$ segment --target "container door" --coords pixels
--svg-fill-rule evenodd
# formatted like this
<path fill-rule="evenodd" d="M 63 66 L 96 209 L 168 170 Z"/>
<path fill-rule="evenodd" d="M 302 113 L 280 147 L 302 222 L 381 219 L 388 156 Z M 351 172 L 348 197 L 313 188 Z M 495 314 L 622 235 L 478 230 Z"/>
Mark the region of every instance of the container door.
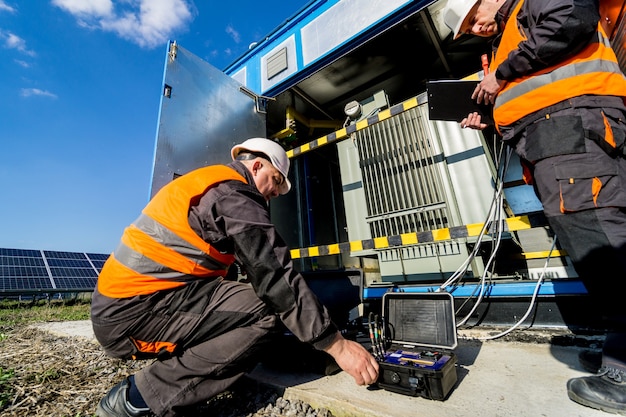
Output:
<path fill-rule="evenodd" d="M 233 145 L 251 137 L 266 137 L 266 123 L 264 98 L 258 97 L 232 78 L 203 60 L 178 45 L 174 42 L 170 42 L 166 57 L 163 86 L 157 131 L 151 187 L 151 197 L 163 186 L 175 178 L 197 168 L 215 164 L 224 164 L 230 162 L 230 150 Z"/>

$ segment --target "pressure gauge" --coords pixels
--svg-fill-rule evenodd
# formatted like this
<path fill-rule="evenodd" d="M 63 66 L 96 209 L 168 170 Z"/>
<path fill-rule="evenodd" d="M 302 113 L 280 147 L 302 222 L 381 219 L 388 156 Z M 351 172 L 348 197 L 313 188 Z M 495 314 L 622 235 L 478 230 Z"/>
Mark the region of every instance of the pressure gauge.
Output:
<path fill-rule="evenodd" d="M 344 112 L 349 118 L 353 120 L 356 119 L 361 116 L 362 112 L 362 107 L 360 103 L 356 101 L 352 101 L 348 103 L 347 103 L 344 108 Z"/>

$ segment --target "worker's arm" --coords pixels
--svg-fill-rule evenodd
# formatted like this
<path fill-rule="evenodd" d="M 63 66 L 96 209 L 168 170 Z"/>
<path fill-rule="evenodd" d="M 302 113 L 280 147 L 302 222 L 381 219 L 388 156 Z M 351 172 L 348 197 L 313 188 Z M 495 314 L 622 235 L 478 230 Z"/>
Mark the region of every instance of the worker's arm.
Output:
<path fill-rule="evenodd" d="M 596 30 L 599 17 L 597 0 L 527 0 L 517 19 L 521 23 L 527 39 L 521 42 L 517 50 L 511 52 L 506 60 L 501 63 L 496 70 L 486 75 L 476 88 L 472 96 L 478 103 L 487 103 L 494 104 L 497 95 L 506 82 L 535 72 L 556 64 L 575 54 L 592 40 Z M 488 125 L 482 122 L 479 113 L 473 113 L 461 121 L 461 126 L 476 129 L 485 129 Z M 506 25 L 518 23 L 509 21 Z"/>
<path fill-rule="evenodd" d="M 248 279 L 261 299 L 277 313 L 287 328 L 302 341 L 309 342 L 316 348 L 325 351 L 332 356 L 340 367 L 354 378 L 356 383 L 361 385 L 374 383 L 378 376 L 378 364 L 369 352 L 359 343 L 345 339 L 331 320 L 328 312 L 308 286 L 301 274 L 294 270 L 288 249 L 271 222 L 263 196 L 249 186 L 233 181 L 210 190 L 192 210 L 191 221 L 192 227 L 206 239 L 213 242 L 218 249 L 225 251 L 233 251 L 246 270 Z"/>
<path fill-rule="evenodd" d="M 288 249 L 272 225 L 249 224 L 249 229 L 230 235 L 235 245 L 235 255 L 245 268 L 248 278 L 256 293 L 280 318 L 285 325 L 299 340 L 311 343 L 318 349 L 327 344 L 337 330 L 330 318 L 329 313 L 306 283 L 303 277 L 293 268 Z"/>
<path fill-rule="evenodd" d="M 277 314 L 288 329 L 300 340 L 311 344 L 318 349 L 322 349 L 329 344 L 337 330 L 336 326 L 332 323 L 329 313 L 306 283 L 303 277 L 294 269 L 288 248 L 271 221 L 266 201 L 255 187 L 236 181 L 228 181 L 212 189 L 203 196 L 198 205 L 191 208 L 189 219 L 191 227 L 205 240 L 222 252 L 233 253 L 246 271 L 248 279 L 258 296 Z M 236 161 L 233 166 L 241 170 L 242 175 L 248 175 L 249 184 L 253 184 L 253 180 L 244 166 Z"/>
<path fill-rule="evenodd" d="M 599 19 L 598 0 L 526 0 L 518 19 L 524 29 L 526 40 L 520 42 L 518 49 L 510 53 L 507 59 L 494 71 L 500 80 L 512 80 L 541 70 L 556 64 L 574 55 L 591 42 L 596 31 Z M 506 24 L 516 24 L 510 21 Z"/>
<path fill-rule="evenodd" d="M 339 367 L 353 377 L 358 386 L 376 383 L 378 376 L 378 364 L 374 358 L 361 344 L 344 338 L 330 319 L 328 312 L 310 289 L 301 275 L 293 269 L 288 249 L 271 223 L 262 224 L 261 219 L 247 217 L 245 222 L 251 222 L 246 229 L 231 236 L 235 244 L 235 254 L 247 270 L 247 275 L 256 292 L 279 316 L 288 329 L 303 341 L 312 343 L 316 348 L 323 350 L 332 356 Z"/>
<path fill-rule="evenodd" d="M 334 358 L 338 366 L 354 378 L 355 382 L 359 385 L 367 385 L 375 383 L 378 378 L 379 366 L 377 362 L 369 352 L 359 343 L 346 339 L 338 332 L 337 332 L 333 341 L 324 350 Z"/>

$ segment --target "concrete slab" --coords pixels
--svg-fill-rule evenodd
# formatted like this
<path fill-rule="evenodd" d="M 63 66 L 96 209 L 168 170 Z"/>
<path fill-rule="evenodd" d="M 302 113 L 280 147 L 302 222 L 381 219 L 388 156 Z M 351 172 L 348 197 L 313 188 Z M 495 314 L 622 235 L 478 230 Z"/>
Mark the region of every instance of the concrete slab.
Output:
<path fill-rule="evenodd" d="M 356 386 L 350 376 L 344 373 L 322 377 L 280 373 L 271 370 L 258 368 L 251 374 L 254 379 L 285 388 L 284 398 L 299 399 L 317 407 L 325 407 L 331 410 L 335 416 L 384 417 L 426 416 L 431 417 L 465 417 L 469 415 L 531 417 L 543 416 L 584 417 L 607 416 L 606 413 L 580 406 L 568 399 L 565 386 L 568 379 L 585 375 L 580 369 L 577 359 L 579 348 L 556 346 L 545 344 L 515 343 L 494 341 L 481 343 L 461 340 L 456 352 L 458 356 L 458 381 L 446 401 L 437 401 L 416 397 L 409 397 L 382 390 L 373 391 L 364 387 Z"/>
<path fill-rule="evenodd" d="M 291 400 L 299 399 L 316 408 L 326 407 L 337 417 L 404 417 L 408 416 L 449 417 L 465 417 L 469 415 L 481 415 L 493 417 L 535 417 L 539 416 L 562 417 L 605 417 L 609 414 L 581 406 L 568 399 L 565 386 L 568 379 L 587 375 L 579 366 L 577 356 L 581 348 L 570 346 L 556 346 L 546 343 L 505 342 L 500 340 L 481 341 L 459 337 L 459 345 L 455 351 L 458 357 L 458 381 L 446 401 L 429 400 L 419 397 L 410 397 L 386 391 L 357 386 L 349 375 L 343 372 L 330 376 L 281 372 L 260 366 L 253 371 L 250 376 L 260 382 L 272 385 L 284 391 L 282 395 Z M 95 341 L 89 320 L 80 322 L 44 323 L 36 326 L 61 335 L 81 336 Z"/>
<path fill-rule="evenodd" d="M 82 337 L 97 343 L 95 338 L 90 320 L 83 320 L 79 321 L 50 322 L 40 323 L 36 323 L 31 326 L 61 336 L 75 336 Z"/>

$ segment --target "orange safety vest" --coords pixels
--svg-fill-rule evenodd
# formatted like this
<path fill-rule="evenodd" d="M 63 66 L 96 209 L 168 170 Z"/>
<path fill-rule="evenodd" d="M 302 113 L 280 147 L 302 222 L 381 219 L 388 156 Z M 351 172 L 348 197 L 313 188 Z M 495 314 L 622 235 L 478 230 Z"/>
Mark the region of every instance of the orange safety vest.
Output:
<path fill-rule="evenodd" d="M 97 283 L 98 291 L 103 295 L 114 298 L 125 298 L 183 286 L 196 279 L 224 276 L 234 260 L 234 255 L 221 253 L 200 237 L 190 226 L 188 220 L 189 209 L 211 188 L 221 182 L 231 180 L 246 182 L 245 178 L 231 168 L 223 165 L 216 165 L 198 169 L 182 176 L 165 185 L 146 206 L 137 220 L 124 230 L 120 243 L 104 264 Z"/>
<path fill-rule="evenodd" d="M 574 56 L 560 63 L 537 72 L 506 83 L 496 98 L 493 113 L 496 128 L 511 125 L 527 115 L 570 98 L 583 95 L 601 95 L 626 96 L 626 79 L 620 69 L 616 56 L 604 31 L 599 22 L 597 32 L 598 42 L 593 42 Z M 526 40 L 525 34 L 518 27 L 517 16 L 524 2 L 520 0 L 512 12 L 504 29 L 500 43 L 490 65 L 490 71 L 494 72 L 503 61 L 507 59 L 509 53 L 517 49 L 519 43 Z"/>

